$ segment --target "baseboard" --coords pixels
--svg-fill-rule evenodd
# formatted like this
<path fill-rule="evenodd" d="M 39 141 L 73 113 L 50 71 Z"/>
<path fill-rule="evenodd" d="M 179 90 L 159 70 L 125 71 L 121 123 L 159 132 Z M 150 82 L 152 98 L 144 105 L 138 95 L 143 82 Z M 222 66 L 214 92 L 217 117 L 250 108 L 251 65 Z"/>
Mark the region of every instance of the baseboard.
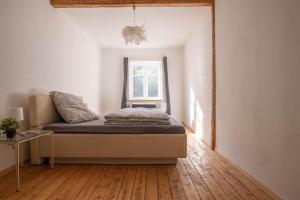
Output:
<path fill-rule="evenodd" d="M 212 149 L 211 146 L 212 145 L 207 144 L 207 142 L 203 139 L 201 137 L 201 141 L 211 149 Z"/>
<path fill-rule="evenodd" d="M 14 163 L 12 166 L 8 167 L 7 168 L 0 171 L 0 178 L 1 178 L 11 172 L 15 170 L 16 167 Z M 29 162 L 29 159 L 25 159 L 27 160 L 24 160 L 24 165 Z"/>
<path fill-rule="evenodd" d="M 243 175 L 249 179 L 255 184 L 259 187 L 274 200 L 282 200 L 282 198 L 281 198 L 270 189 L 255 178 L 243 169 L 230 159 L 225 156 L 220 152 L 218 148 L 216 148 L 215 151 L 218 154 L 228 161 L 228 162 L 240 171 Z"/>
<path fill-rule="evenodd" d="M 183 121 L 181 122 L 185 128 L 185 130 L 186 128 L 189 132 L 194 133 L 196 132 L 184 122 Z"/>
<path fill-rule="evenodd" d="M 194 134 L 195 132 L 195 130 L 194 130 L 190 127 L 184 122 L 182 122 L 182 123 L 186 130 L 187 130 L 191 133 Z M 201 141 L 205 144 L 211 149 L 211 145 L 206 142 L 203 138 L 200 138 Z"/>
<path fill-rule="evenodd" d="M 1 178 L 6 175 L 15 170 L 15 165 L 13 165 L 9 167 L 0 171 L 0 178 Z"/>

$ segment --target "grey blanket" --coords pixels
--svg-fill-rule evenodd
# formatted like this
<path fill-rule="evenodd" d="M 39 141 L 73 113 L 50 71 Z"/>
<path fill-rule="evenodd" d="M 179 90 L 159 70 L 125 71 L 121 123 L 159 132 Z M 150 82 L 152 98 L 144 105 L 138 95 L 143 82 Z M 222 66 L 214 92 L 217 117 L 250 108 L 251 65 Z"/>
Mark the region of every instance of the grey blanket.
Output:
<path fill-rule="evenodd" d="M 170 120 L 169 122 L 170 117 L 169 115 L 157 109 L 134 108 L 133 108 L 127 108 L 109 114 L 105 116 L 106 122 L 105 120 L 105 124 L 120 125 L 124 124 L 137 125 L 152 125 L 156 124 L 161 125 L 170 125 Z"/>
<path fill-rule="evenodd" d="M 113 112 L 105 116 L 105 119 L 150 119 L 169 120 L 170 118 L 170 116 L 162 111 L 158 109 L 154 109 L 136 108 L 124 108 L 126 109 L 122 109 L 115 112 Z"/>
<path fill-rule="evenodd" d="M 169 121 L 165 122 L 146 122 L 130 121 L 126 122 L 114 121 L 105 121 L 104 123 L 108 125 L 170 125 L 171 123 Z"/>

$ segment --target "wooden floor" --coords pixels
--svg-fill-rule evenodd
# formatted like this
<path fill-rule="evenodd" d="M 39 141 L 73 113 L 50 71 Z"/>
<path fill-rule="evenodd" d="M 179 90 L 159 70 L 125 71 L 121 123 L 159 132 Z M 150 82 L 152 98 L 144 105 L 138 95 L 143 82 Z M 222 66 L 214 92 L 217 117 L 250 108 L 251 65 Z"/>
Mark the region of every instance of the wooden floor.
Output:
<path fill-rule="evenodd" d="M 188 157 L 185 159 L 179 159 L 177 165 L 56 165 L 54 169 L 50 169 L 48 165 L 36 166 L 26 166 L 21 169 L 21 192 L 15 192 L 15 175 L 13 171 L 0 179 L 0 199 L 89 199 L 133 199 L 137 200 L 148 199 L 195 199 L 212 200 L 216 199 L 225 200 L 235 200 L 239 199 L 250 200 L 271 200 L 272 198 L 262 189 L 249 179 L 222 157 L 211 150 L 199 140 L 189 133 L 188 140 Z"/>

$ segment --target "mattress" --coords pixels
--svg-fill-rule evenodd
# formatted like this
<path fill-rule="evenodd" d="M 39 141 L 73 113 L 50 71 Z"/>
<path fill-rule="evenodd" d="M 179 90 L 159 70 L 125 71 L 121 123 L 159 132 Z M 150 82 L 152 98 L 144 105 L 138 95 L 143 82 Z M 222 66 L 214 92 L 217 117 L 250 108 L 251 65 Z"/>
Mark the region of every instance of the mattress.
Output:
<path fill-rule="evenodd" d="M 170 125 L 113 125 L 105 124 L 104 121 L 105 121 L 104 117 L 101 117 L 97 120 L 81 123 L 73 124 L 69 124 L 62 122 L 53 123 L 45 125 L 42 129 L 53 130 L 56 134 L 63 133 L 72 133 L 77 134 L 75 133 L 102 134 L 185 134 L 185 129 L 181 123 L 174 117 L 172 116 L 170 120 Z"/>

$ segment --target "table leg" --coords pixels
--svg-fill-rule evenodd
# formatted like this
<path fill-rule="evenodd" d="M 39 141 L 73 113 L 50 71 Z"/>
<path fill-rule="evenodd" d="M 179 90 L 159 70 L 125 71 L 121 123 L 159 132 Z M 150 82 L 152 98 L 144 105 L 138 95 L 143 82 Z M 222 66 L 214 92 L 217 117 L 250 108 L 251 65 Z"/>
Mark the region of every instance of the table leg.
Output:
<path fill-rule="evenodd" d="M 20 143 L 17 143 L 14 145 L 15 151 L 16 167 L 16 181 L 17 186 L 16 188 L 18 192 L 20 189 L 20 167 L 19 169 L 20 159 L 19 144 Z"/>
<path fill-rule="evenodd" d="M 54 168 L 54 148 L 55 150 L 54 145 L 55 145 L 54 142 L 54 133 L 52 133 L 51 136 L 51 153 L 50 160 L 51 168 Z"/>
<path fill-rule="evenodd" d="M 23 167 L 24 167 L 24 147 L 22 142 L 20 145 L 20 166 Z"/>

